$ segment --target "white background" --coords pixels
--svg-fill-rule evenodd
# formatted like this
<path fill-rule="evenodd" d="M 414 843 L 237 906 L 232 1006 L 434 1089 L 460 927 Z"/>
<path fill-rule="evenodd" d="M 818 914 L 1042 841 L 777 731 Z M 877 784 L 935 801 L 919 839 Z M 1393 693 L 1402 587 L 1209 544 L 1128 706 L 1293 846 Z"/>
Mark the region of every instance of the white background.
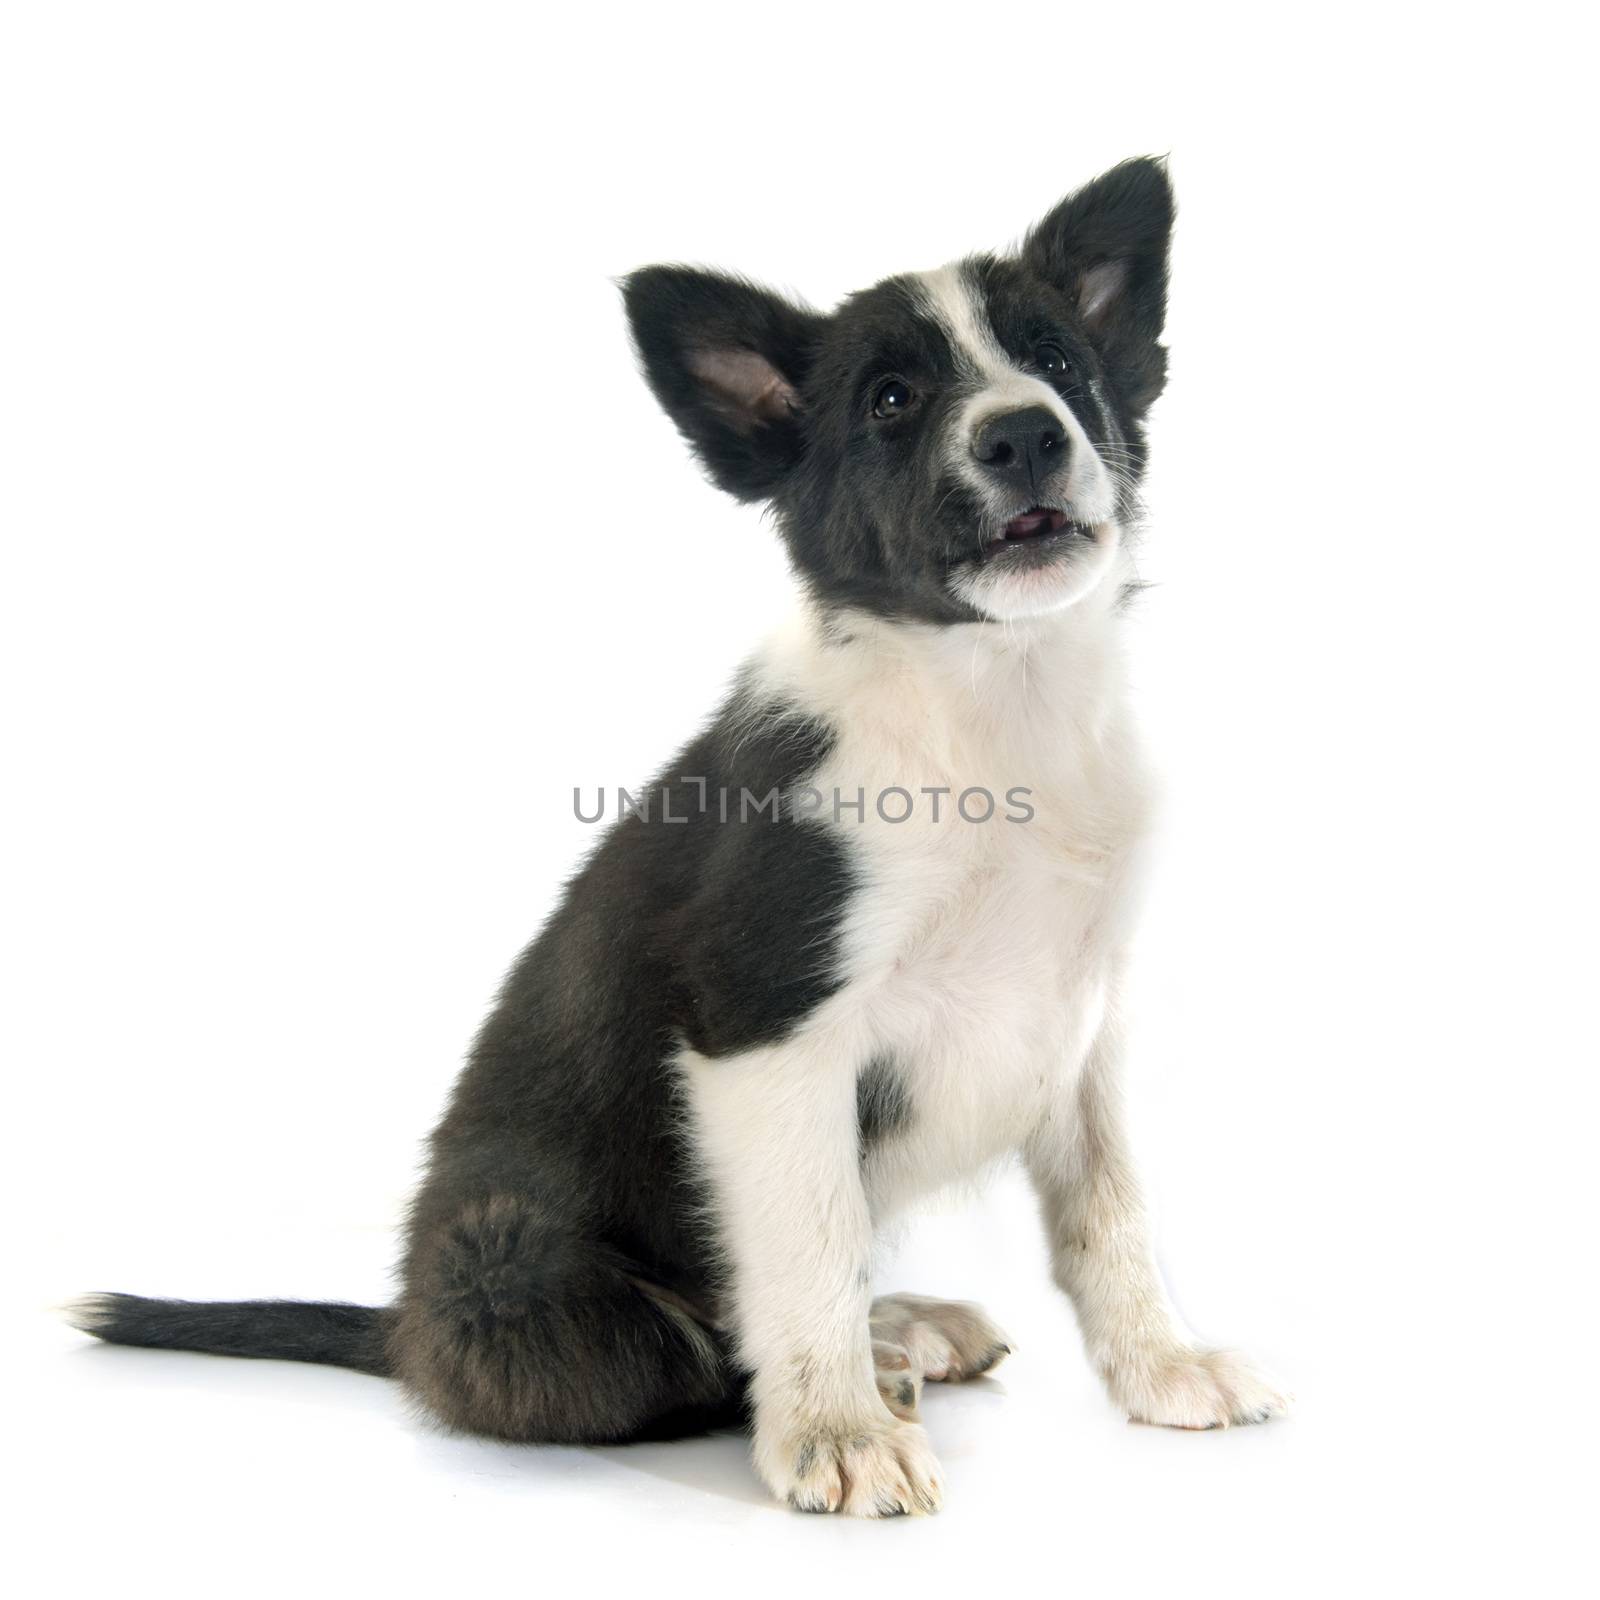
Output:
<path fill-rule="evenodd" d="M 1592 1581 L 1594 960 L 1593 148 L 1577 8 L 1032 6 L 934 7 L 8 6 L 0 46 L 0 490 L 5 550 L 7 1341 L 7 1564 L 28 1593 L 686 1594 L 1013 1591 L 1074 1594 L 1575 1593 Z M 95 1348 L 47 1314 L 74 1291 L 381 1298 L 419 1145 L 496 982 L 593 835 L 571 817 L 571 786 L 638 780 L 672 753 L 787 596 L 772 531 L 703 483 L 634 374 L 612 277 L 651 259 L 707 260 L 779 282 L 822 304 L 882 274 L 1009 242 L 1065 190 L 1126 154 L 1169 151 L 1182 211 L 1174 262 L 1171 389 L 1155 415 L 1147 594 L 1133 622 L 1140 708 L 1167 787 L 1165 845 L 1143 942 L 1132 1109 L 1174 1292 L 1203 1334 L 1253 1348 L 1299 1395 L 1291 1421 L 1199 1437 L 1128 1426 L 1097 1391 L 1014 1177 L 915 1223 L 882 1283 L 985 1300 L 1020 1351 L 996 1379 L 925 1403 L 950 1486 L 942 1516 L 881 1526 L 793 1516 L 766 1502 L 734 1439 L 600 1451 L 513 1449 L 428 1434 L 384 1384 L 344 1372 Z"/>

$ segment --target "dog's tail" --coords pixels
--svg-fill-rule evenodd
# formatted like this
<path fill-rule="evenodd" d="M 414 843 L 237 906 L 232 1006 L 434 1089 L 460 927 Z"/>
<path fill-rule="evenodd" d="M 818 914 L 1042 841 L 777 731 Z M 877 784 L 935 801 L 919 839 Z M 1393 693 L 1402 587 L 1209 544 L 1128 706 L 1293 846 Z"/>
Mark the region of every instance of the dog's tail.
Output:
<path fill-rule="evenodd" d="M 379 1376 L 391 1374 L 385 1340 L 391 1314 L 385 1310 L 348 1304 L 287 1301 L 193 1302 L 110 1293 L 90 1296 L 67 1308 L 68 1321 L 81 1330 L 112 1344 L 183 1350 L 246 1358 L 289 1360 L 340 1366 Z"/>

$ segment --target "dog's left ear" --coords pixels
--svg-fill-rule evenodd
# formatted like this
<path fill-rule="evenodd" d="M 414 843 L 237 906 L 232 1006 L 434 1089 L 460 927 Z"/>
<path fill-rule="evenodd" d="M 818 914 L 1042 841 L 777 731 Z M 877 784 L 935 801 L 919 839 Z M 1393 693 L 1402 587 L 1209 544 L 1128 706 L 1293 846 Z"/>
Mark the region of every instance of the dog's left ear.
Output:
<path fill-rule="evenodd" d="M 743 501 L 769 497 L 801 454 L 800 394 L 825 318 L 753 283 L 730 276 L 687 267 L 653 266 L 631 273 L 621 285 L 636 347 L 652 391 L 721 487 Z"/>
<path fill-rule="evenodd" d="M 1088 333 L 1101 351 L 1108 375 L 1136 416 L 1142 414 L 1165 387 L 1166 353 L 1159 341 L 1165 318 L 1169 245 L 1174 213 L 1173 193 L 1163 163 L 1151 157 L 1127 160 L 1060 202 L 1028 235 L 1021 255 L 1032 270 L 1071 296 Z"/>

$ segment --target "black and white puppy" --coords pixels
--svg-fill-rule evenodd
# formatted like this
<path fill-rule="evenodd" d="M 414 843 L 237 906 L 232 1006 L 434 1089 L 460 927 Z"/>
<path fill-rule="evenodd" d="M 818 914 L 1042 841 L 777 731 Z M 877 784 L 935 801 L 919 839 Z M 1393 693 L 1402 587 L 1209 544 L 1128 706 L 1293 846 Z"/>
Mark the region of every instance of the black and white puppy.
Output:
<path fill-rule="evenodd" d="M 741 499 L 770 501 L 805 594 L 799 613 L 743 670 L 728 701 L 631 813 L 615 822 L 508 979 L 433 1138 L 392 1309 L 277 1302 L 195 1304 L 112 1295 L 85 1302 L 78 1323 L 108 1341 L 341 1364 L 394 1377 L 446 1424 L 516 1441 L 626 1441 L 751 1420 L 756 1470 L 792 1506 L 877 1516 L 937 1508 L 941 1473 L 915 1414 L 921 1382 L 983 1373 L 1008 1351 L 1004 1336 L 972 1305 L 870 1294 L 875 1229 L 916 1198 L 1019 1152 L 1043 1201 L 1057 1280 L 1073 1301 L 1090 1357 L 1130 1416 L 1192 1429 L 1265 1419 L 1285 1404 L 1276 1387 L 1237 1355 L 1196 1348 L 1160 1285 L 1118 1116 L 1119 989 L 1146 813 L 1145 786 L 1125 703 L 1119 636 L 1146 413 L 1164 385 L 1163 323 L 1173 199 L 1160 164 L 1129 161 L 1056 206 L 1013 257 L 983 256 L 878 283 L 825 316 L 730 275 L 662 265 L 629 276 L 624 298 L 648 382 L 720 486 Z"/>

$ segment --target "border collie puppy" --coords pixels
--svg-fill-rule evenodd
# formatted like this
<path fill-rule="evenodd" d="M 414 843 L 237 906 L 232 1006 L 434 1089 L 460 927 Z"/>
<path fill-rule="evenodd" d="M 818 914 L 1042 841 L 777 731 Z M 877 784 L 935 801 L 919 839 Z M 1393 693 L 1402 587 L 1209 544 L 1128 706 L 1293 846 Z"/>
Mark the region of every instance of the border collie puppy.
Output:
<path fill-rule="evenodd" d="M 736 277 L 680 266 L 652 266 L 627 277 L 623 295 L 645 374 L 660 402 L 722 489 L 771 505 L 805 595 L 800 614 L 743 668 L 725 705 L 599 845 L 505 983 L 439 1125 L 410 1219 L 397 1302 L 387 1310 L 289 1301 L 206 1305 L 108 1294 L 83 1303 L 78 1325 L 110 1342 L 339 1364 L 396 1378 L 435 1418 L 509 1441 L 614 1442 L 678 1435 L 750 1419 L 757 1472 L 792 1507 L 878 1517 L 938 1508 L 942 1474 L 916 1416 L 922 1381 L 973 1378 L 1009 1353 L 1005 1336 L 973 1305 L 870 1292 L 875 1231 L 911 1201 L 1018 1153 L 1039 1191 L 1058 1280 L 1116 1403 L 1135 1418 L 1191 1429 L 1263 1420 L 1285 1407 L 1280 1391 L 1240 1356 L 1197 1347 L 1170 1306 L 1155 1267 L 1118 1112 L 1119 994 L 1147 802 L 1124 694 L 1120 630 L 1146 413 L 1164 386 L 1163 324 L 1173 198 L 1161 164 L 1134 159 L 1059 203 L 1011 256 L 981 256 L 880 282 L 824 315 Z"/>

